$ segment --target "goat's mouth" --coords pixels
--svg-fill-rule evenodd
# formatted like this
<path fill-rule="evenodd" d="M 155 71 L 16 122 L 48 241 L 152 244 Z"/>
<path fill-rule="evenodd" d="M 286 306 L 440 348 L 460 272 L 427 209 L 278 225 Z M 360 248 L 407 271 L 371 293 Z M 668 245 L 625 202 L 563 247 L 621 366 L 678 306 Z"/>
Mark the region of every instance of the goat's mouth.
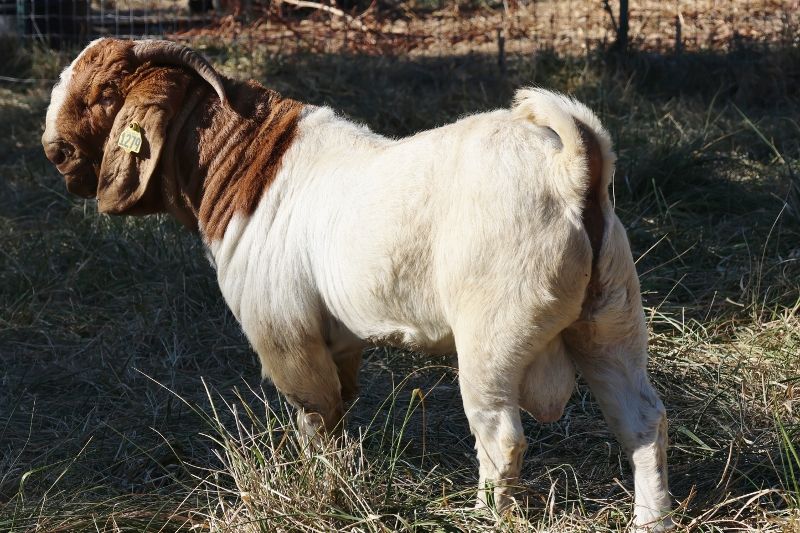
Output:
<path fill-rule="evenodd" d="M 80 172 L 74 172 L 64 175 L 67 191 L 84 198 L 93 198 L 97 196 L 98 180 L 91 166 L 82 168 Z"/>

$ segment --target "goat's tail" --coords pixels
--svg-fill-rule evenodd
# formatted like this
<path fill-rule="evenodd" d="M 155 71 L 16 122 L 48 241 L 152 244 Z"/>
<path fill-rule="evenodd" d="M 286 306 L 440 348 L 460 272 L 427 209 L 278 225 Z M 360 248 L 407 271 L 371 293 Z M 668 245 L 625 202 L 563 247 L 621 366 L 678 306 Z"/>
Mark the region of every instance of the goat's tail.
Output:
<path fill-rule="evenodd" d="M 535 124 L 552 129 L 561 140 L 562 148 L 556 156 L 565 167 L 568 178 L 563 182 L 554 184 L 559 194 L 572 205 L 583 206 L 591 196 L 600 201 L 607 197 L 607 188 L 612 178 L 615 159 L 610 136 L 594 113 L 581 103 L 564 95 L 538 88 L 529 88 L 517 91 L 513 111 L 517 116 L 531 121 Z"/>

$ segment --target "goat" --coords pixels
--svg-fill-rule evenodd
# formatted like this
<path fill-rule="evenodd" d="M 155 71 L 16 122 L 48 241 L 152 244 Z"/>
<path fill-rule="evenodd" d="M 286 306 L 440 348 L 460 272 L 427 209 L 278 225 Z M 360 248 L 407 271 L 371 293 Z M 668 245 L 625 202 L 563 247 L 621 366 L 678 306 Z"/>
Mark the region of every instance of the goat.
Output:
<path fill-rule="evenodd" d="M 469 116 L 451 124 L 401 139 L 387 139 L 324 108 L 285 98 L 253 81 L 241 82 L 221 77 L 201 55 L 172 42 L 101 39 L 89 44 L 64 72 L 53 90 L 42 141 L 47 156 L 65 178 L 68 191 L 97 201 L 100 213 L 140 215 L 166 212 L 200 235 L 215 267 L 221 292 L 262 362 L 263 373 L 297 409 L 300 428 L 310 435 L 340 429 L 345 404 L 355 398 L 362 351 L 367 343 L 381 342 L 438 353 L 457 353 L 460 391 L 479 459 L 478 504 L 508 508 L 526 447 L 519 408 L 548 423 L 560 417 L 574 387 L 576 369 L 582 373 L 632 463 L 635 487 L 634 528 L 641 531 L 672 528 L 667 480 L 665 410 L 646 373 L 647 336 L 638 281 L 625 231 L 614 213 L 607 191 L 615 160 L 608 134 L 591 110 L 568 97 L 540 89 L 519 90 L 513 107 Z"/>

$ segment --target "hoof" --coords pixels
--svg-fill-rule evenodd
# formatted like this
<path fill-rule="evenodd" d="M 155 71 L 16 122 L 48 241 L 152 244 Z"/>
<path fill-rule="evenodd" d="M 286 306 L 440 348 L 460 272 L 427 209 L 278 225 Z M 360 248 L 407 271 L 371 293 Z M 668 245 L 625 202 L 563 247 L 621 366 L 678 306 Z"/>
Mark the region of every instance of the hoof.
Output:
<path fill-rule="evenodd" d="M 671 517 L 667 516 L 659 520 L 656 520 L 651 522 L 634 525 L 631 529 L 631 533 L 659 533 L 674 530 L 676 526 Z"/>

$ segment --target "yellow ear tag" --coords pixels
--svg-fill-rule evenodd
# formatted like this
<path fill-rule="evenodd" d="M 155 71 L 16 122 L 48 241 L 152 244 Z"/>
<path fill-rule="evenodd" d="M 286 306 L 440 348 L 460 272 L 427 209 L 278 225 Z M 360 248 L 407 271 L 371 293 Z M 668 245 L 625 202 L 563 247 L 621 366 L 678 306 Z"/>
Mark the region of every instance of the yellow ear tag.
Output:
<path fill-rule="evenodd" d="M 139 153 L 142 143 L 141 128 L 136 122 L 132 122 L 122 133 L 118 141 L 117 145 L 129 153 Z"/>

